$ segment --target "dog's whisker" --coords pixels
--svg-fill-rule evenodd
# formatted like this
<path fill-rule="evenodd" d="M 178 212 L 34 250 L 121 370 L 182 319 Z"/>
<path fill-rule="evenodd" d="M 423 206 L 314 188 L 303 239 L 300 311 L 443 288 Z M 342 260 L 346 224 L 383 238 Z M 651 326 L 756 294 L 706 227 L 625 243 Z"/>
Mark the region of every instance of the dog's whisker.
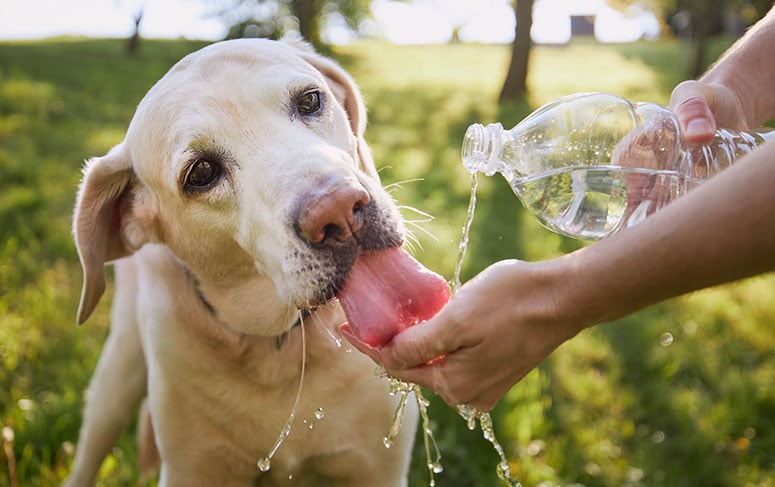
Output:
<path fill-rule="evenodd" d="M 426 221 L 415 221 L 409 220 L 404 222 L 413 228 L 422 232 L 429 237 L 438 243 L 439 239 L 435 235 L 418 223 L 423 223 Z M 407 232 L 408 235 L 413 232 Z M 415 238 L 417 237 L 413 235 Z"/>
<path fill-rule="evenodd" d="M 393 182 L 383 186 L 385 190 L 389 191 L 395 188 L 399 189 L 403 188 L 403 184 L 408 183 L 420 182 L 424 180 L 424 178 L 413 178 L 415 179 L 410 179 Z"/>
<path fill-rule="evenodd" d="M 416 255 L 419 249 L 419 251 L 420 251 L 424 250 L 422 246 L 415 241 L 413 240 L 407 240 L 404 245 L 405 249 L 407 250 L 410 255 Z"/>
<path fill-rule="evenodd" d="M 421 243 L 417 237 L 412 231 L 408 230 L 406 233 L 404 246 L 406 247 L 410 254 L 414 255 L 418 249 L 422 251 L 423 247 Z"/>
<path fill-rule="evenodd" d="M 418 221 L 431 221 L 435 219 L 432 215 L 428 213 L 411 206 L 405 205 L 398 205 L 399 210 L 404 211 L 402 210 L 407 210 L 412 212 L 422 217 L 422 220 L 415 220 Z"/>

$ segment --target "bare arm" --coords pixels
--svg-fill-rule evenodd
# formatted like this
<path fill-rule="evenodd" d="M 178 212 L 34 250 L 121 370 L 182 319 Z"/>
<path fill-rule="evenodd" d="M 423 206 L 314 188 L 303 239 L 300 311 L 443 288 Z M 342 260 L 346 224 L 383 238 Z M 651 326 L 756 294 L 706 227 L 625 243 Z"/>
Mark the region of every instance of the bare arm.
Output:
<path fill-rule="evenodd" d="M 775 116 L 775 99 L 772 89 L 775 78 L 775 63 L 772 56 L 775 51 L 775 6 L 744 37 L 740 39 L 697 81 L 691 80 L 679 84 L 672 93 L 670 107 L 675 111 L 682 123 L 683 132 L 688 140 L 696 142 L 708 142 L 717 126 L 740 130 L 751 130 Z"/>
<path fill-rule="evenodd" d="M 571 270 L 573 279 L 585 284 L 574 299 L 579 316 L 585 316 L 588 325 L 616 318 L 667 298 L 703 288 L 775 270 L 775 147 L 775 143 L 768 143 L 687 195 L 634 227 L 558 260 L 559 267 Z M 596 279 L 584 279 L 583 275 L 591 275 Z"/>
<path fill-rule="evenodd" d="M 430 387 L 451 404 L 469 403 L 488 411 L 517 382 L 558 346 L 585 328 L 620 317 L 668 298 L 707 287 L 775 270 L 775 161 L 775 143 L 768 143 L 694 191 L 636 226 L 561 258 L 543 262 L 503 261 L 492 265 L 462 287 L 460 291 L 435 318 L 398 334 L 384 349 L 365 351 L 398 378 Z M 445 353 L 444 360 L 425 363 Z"/>
<path fill-rule="evenodd" d="M 775 141 L 765 144 L 692 192 L 635 226 L 566 256 L 544 262 L 504 261 L 492 265 L 464 285 L 455 297 L 433 319 L 400 333 L 385 348 L 362 350 L 398 378 L 430 387 L 451 404 L 469 403 L 488 411 L 515 384 L 553 350 L 585 328 L 623 316 L 660 301 L 692 291 L 775 270 Z M 699 142 L 711 139 L 717 123 L 728 128 L 750 129 L 775 115 L 775 98 L 771 93 L 775 62 L 770 61 L 775 48 L 775 8 L 700 80 L 683 83 L 674 89 L 671 106 L 676 112 L 688 139 Z"/>

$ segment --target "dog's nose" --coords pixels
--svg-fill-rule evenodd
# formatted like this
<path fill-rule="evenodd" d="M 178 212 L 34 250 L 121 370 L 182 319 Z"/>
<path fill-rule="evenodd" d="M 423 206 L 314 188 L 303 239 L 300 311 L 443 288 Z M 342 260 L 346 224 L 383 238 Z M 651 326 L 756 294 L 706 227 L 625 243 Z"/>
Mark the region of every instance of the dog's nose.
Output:
<path fill-rule="evenodd" d="M 295 223 L 296 228 L 304 239 L 311 243 L 324 243 L 345 242 L 364 226 L 364 208 L 369 204 L 371 199 L 369 194 L 359 182 L 351 179 L 340 179 L 317 188 L 301 200 Z"/>

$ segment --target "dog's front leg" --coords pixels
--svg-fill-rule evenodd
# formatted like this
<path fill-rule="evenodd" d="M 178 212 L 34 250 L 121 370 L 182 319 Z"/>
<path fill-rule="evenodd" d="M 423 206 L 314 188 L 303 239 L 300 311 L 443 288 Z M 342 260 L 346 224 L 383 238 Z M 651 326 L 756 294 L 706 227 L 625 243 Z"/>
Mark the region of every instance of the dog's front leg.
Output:
<path fill-rule="evenodd" d="M 121 433 L 147 391 L 147 369 L 141 344 L 135 310 L 137 290 L 136 275 L 132 258 L 116 262 L 116 291 L 112 311 L 112 323 L 110 332 L 88 390 L 84 415 L 72 469 L 65 485 L 69 487 L 92 486 L 104 458 L 116 443 Z"/>

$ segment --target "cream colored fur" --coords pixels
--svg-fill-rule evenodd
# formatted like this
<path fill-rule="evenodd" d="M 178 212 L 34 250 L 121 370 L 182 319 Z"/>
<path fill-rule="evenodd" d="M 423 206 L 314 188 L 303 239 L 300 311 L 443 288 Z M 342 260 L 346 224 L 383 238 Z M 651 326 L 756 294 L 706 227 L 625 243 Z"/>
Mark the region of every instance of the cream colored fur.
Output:
<path fill-rule="evenodd" d="M 85 275 L 78 321 L 86 321 L 105 291 L 104 263 L 115 261 L 116 286 L 110 334 L 91 383 L 69 486 L 93 485 L 99 466 L 144 398 L 149 412 L 140 421 L 141 445 L 157 447 L 161 462 L 161 486 L 323 485 L 391 487 L 405 485 L 417 411 L 410 408 L 398 443 L 389 450 L 382 445 L 395 405 L 384 380 L 374 378 L 371 360 L 336 343 L 344 313 L 324 288 L 342 269 L 335 254 L 303 239 L 292 218 L 305 196 L 342 179 L 365 189 L 377 216 L 369 222 L 375 234 L 385 230 L 390 236 L 381 245 L 399 245 L 404 230 L 394 204 L 381 187 L 363 134 L 367 117 L 357 86 L 339 66 L 302 45 L 262 40 L 239 40 L 214 44 L 184 58 L 152 88 L 139 105 L 123 142 L 104 156 L 87 162 L 76 206 L 74 232 Z M 302 354 L 301 327 L 295 326 L 305 309 L 315 310 L 303 320 L 307 351 L 306 377 L 291 433 L 278 450 L 268 473 L 261 473 L 255 463 L 270 451 L 291 411 L 299 382 Z M 223 158 L 224 174 L 214 187 L 202 192 L 185 191 L 186 175 L 193 159 Z M 313 117 L 301 116 L 293 106 L 300 91 L 319 89 L 323 108 Z M 154 459 L 154 451 L 141 451 L 140 459 Z M 325 412 L 322 420 L 314 415 L 319 407 Z"/>

